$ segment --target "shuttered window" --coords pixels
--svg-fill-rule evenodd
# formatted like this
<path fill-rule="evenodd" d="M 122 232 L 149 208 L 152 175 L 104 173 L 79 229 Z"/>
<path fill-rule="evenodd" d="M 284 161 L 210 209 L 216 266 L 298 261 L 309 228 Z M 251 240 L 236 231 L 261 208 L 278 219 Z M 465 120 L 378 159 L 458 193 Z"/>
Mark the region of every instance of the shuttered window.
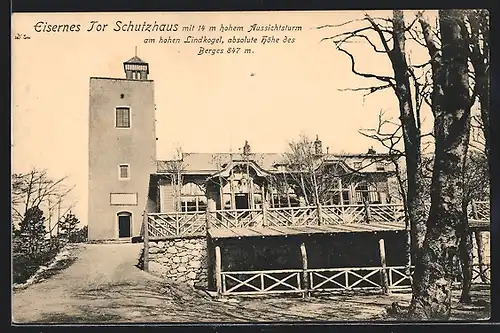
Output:
<path fill-rule="evenodd" d="M 116 127 L 119 128 L 130 128 L 130 108 L 126 107 L 119 107 L 117 108 L 116 109 Z"/>
<path fill-rule="evenodd" d="M 119 178 L 122 179 L 129 179 L 130 177 L 129 169 L 129 165 L 127 164 L 122 164 L 120 165 L 119 166 Z"/>

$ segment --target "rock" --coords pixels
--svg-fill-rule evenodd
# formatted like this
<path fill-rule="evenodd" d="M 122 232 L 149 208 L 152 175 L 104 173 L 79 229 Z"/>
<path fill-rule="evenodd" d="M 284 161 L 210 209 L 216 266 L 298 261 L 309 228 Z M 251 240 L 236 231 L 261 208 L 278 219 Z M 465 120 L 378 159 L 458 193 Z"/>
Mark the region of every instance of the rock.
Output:
<path fill-rule="evenodd" d="M 182 265 L 180 265 L 177 269 L 178 272 L 186 272 L 187 270 L 186 266 Z"/>
<path fill-rule="evenodd" d="M 196 273 L 192 271 L 187 274 L 187 278 L 193 280 L 196 278 Z"/>
<path fill-rule="evenodd" d="M 189 262 L 189 257 L 187 256 L 183 256 L 180 258 L 180 262 L 185 263 Z"/>
<path fill-rule="evenodd" d="M 168 253 L 175 254 L 178 252 L 176 247 L 169 247 L 166 252 Z"/>
<path fill-rule="evenodd" d="M 180 258 L 177 256 L 176 256 L 172 258 L 172 262 L 175 263 L 179 263 L 181 262 L 181 258 Z"/>
<path fill-rule="evenodd" d="M 154 262 L 149 262 L 149 268 L 150 272 L 154 273 L 155 274 L 161 274 L 166 272 L 166 268 L 162 264 L 152 261 Z"/>
<path fill-rule="evenodd" d="M 191 260 L 189 263 L 190 266 L 192 267 L 196 267 L 196 268 L 201 266 L 201 261 L 197 260 Z"/>
<path fill-rule="evenodd" d="M 160 248 L 164 248 L 165 246 L 165 242 L 159 241 L 158 244 L 159 249 Z"/>
<path fill-rule="evenodd" d="M 190 243 L 186 243 L 185 246 L 185 248 L 190 249 L 195 249 L 196 247 L 194 244 Z"/>
<path fill-rule="evenodd" d="M 151 254 L 155 254 L 160 252 L 160 249 L 157 247 L 150 247 L 149 252 Z"/>

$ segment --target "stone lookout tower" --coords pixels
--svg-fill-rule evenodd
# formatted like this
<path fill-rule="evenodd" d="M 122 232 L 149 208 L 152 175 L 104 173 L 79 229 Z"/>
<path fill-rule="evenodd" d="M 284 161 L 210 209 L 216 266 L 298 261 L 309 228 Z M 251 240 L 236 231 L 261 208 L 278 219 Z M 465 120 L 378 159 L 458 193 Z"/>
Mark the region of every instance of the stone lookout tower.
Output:
<path fill-rule="evenodd" d="M 156 172 L 156 145 L 155 120 L 154 82 L 148 79 L 150 65 L 136 55 L 123 63 L 125 78 L 90 77 L 89 106 L 89 184 L 88 217 L 89 239 L 94 240 L 129 238 L 140 234 L 143 210 L 145 206 L 148 188 L 149 174 Z"/>

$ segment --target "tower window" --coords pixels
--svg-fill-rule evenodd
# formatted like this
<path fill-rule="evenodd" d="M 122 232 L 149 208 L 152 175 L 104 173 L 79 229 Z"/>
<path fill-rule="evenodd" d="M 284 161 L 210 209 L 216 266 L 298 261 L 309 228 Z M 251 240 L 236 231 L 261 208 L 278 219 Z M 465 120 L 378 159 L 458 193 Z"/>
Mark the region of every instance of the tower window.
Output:
<path fill-rule="evenodd" d="M 126 107 L 117 107 L 116 110 L 116 128 L 130 128 L 130 108 Z"/>
<path fill-rule="evenodd" d="M 119 167 L 119 179 L 122 180 L 126 180 L 130 179 L 130 165 L 126 164 L 120 164 Z"/>

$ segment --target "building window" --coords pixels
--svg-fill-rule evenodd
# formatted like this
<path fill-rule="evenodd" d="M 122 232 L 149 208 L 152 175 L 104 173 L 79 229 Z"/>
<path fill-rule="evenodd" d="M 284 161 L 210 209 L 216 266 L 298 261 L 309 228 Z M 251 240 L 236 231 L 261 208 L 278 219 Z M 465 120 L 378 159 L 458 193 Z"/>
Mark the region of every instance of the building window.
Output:
<path fill-rule="evenodd" d="M 116 110 L 116 128 L 130 128 L 130 108 L 126 107 L 117 107 Z"/>
<path fill-rule="evenodd" d="M 385 165 L 382 163 L 380 162 L 376 164 L 376 171 L 385 171 Z"/>
<path fill-rule="evenodd" d="M 355 191 L 357 205 L 358 204 L 363 204 L 364 202 L 375 203 L 380 203 L 379 193 L 378 193 L 376 188 L 372 185 L 367 183 L 368 182 L 362 182 L 356 186 L 356 193 Z"/>
<path fill-rule="evenodd" d="M 119 179 L 122 180 L 126 180 L 130 179 L 130 165 L 126 164 L 120 164 L 119 167 Z"/>
<path fill-rule="evenodd" d="M 204 192 L 200 186 L 194 183 L 190 182 L 182 186 L 181 193 L 181 212 L 199 212 L 206 211 L 207 207 L 207 199 Z"/>

